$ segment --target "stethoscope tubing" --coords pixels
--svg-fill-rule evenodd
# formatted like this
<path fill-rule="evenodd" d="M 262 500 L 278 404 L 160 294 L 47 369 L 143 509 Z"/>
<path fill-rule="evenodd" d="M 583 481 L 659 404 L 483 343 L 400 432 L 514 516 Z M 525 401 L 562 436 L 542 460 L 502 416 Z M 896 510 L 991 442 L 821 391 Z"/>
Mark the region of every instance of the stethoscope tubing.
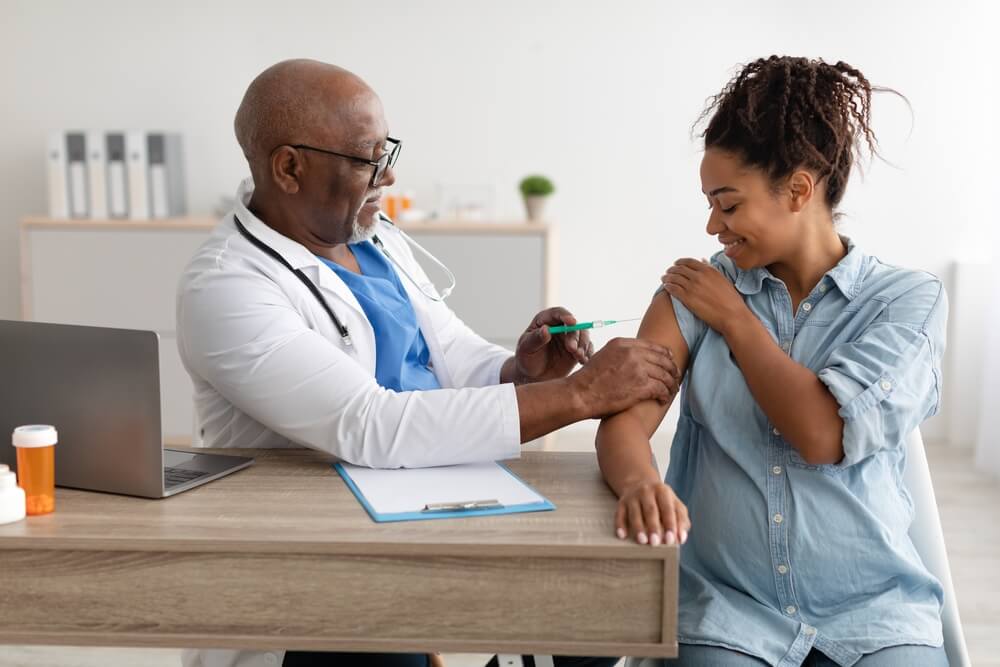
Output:
<path fill-rule="evenodd" d="M 253 245 L 283 265 L 300 280 L 320 303 L 333 322 L 346 347 L 353 345 L 348 328 L 343 324 L 317 287 L 301 270 L 293 267 L 275 250 L 249 232 L 234 213 L 234 221 L 239 232 Z M 412 276 L 388 251 L 377 235 L 372 237 L 372 241 L 404 276 L 421 291 L 425 297 L 434 301 L 441 302 L 451 294 L 457 283 L 454 275 L 443 263 L 404 232 L 397 227 L 395 228 L 405 241 L 437 265 L 447 276 L 451 284 L 439 293 L 427 290 L 425 285 L 418 283 Z M 395 227 L 394 223 L 380 211 L 379 215 L 382 220 Z"/>

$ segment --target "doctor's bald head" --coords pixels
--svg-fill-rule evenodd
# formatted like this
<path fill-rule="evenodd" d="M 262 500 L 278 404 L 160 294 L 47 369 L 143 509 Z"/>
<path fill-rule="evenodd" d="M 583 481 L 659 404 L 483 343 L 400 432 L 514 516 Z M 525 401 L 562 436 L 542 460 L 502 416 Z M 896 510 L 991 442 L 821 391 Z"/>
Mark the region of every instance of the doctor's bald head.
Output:
<path fill-rule="evenodd" d="M 364 123 L 368 114 L 365 108 L 377 97 L 367 84 L 354 74 L 337 66 L 312 60 L 298 59 L 282 61 L 266 69 L 251 82 L 237 111 L 234 124 L 236 137 L 253 172 L 266 167 L 268 158 L 276 147 L 286 144 L 307 144 L 339 147 L 342 151 L 362 147 L 352 140 L 358 133 L 358 125 Z"/>
<path fill-rule="evenodd" d="M 234 130 L 253 176 L 253 193 L 247 207 L 269 225 L 321 255 L 328 248 L 374 233 L 382 187 L 392 185 L 394 177 L 388 158 L 395 155 L 380 99 L 370 87 L 356 75 L 340 67 L 312 60 L 287 60 L 269 67 L 251 82 L 235 115 Z"/>

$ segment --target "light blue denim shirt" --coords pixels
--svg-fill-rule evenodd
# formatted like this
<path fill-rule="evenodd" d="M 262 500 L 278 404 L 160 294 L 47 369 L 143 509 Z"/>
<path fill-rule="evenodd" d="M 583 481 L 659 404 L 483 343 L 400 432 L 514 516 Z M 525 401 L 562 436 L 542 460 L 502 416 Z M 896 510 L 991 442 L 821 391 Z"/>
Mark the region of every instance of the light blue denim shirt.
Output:
<path fill-rule="evenodd" d="M 858 250 L 847 238 L 848 254 L 821 280 L 793 314 L 786 286 L 764 268 L 742 271 L 720 252 L 711 263 L 729 278 L 776 342 L 797 362 L 816 372 L 842 407 L 844 460 L 836 465 L 808 465 L 782 437 L 755 401 L 723 337 L 674 300 L 674 310 L 690 353 L 688 373 L 683 386 L 679 422 L 665 479 L 689 508 L 693 528 L 681 554 L 678 636 L 680 642 L 717 645 L 749 653 L 781 667 L 800 665 L 813 646 L 844 667 L 873 651 L 900 644 L 941 645 L 942 587 L 922 564 L 907 534 L 914 508 L 902 481 L 905 437 L 937 409 L 941 387 L 940 365 L 945 339 L 947 299 L 940 280 L 927 273 L 896 268 Z"/>

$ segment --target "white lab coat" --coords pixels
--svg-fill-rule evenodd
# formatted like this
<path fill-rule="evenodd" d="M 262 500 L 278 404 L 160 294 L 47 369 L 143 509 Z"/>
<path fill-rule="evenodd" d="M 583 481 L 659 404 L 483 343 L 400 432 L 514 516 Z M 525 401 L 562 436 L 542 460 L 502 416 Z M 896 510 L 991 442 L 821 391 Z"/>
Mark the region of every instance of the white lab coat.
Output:
<path fill-rule="evenodd" d="M 514 386 L 498 384 L 501 367 L 512 353 L 481 338 L 469 329 L 444 303 L 428 299 L 410 280 L 400 274 L 430 352 L 430 363 L 442 390 L 397 392 L 380 387 L 375 380 L 375 334 L 359 303 L 344 282 L 305 247 L 276 232 L 246 209 L 253 187 L 249 179 L 240 186 L 233 212 L 225 217 L 190 262 L 180 279 L 177 301 L 178 345 L 183 363 L 194 381 L 196 407 L 207 447 L 311 447 L 358 465 L 383 468 L 432 466 L 514 458 L 520 453 L 520 425 Z M 185 651 L 186 667 L 268 667 L 282 664 L 283 652 Z M 250 232 L 307 275 L 349 331 L 353 345 L 346 346 L 332 320 L 315 297 L 292 272 L 245 239 L 234 226 L 234 213 Z M 377 233 L 388 251 L 417 281 L 430 283 L 404 239 L 392 225 L 380 221 Z"/>

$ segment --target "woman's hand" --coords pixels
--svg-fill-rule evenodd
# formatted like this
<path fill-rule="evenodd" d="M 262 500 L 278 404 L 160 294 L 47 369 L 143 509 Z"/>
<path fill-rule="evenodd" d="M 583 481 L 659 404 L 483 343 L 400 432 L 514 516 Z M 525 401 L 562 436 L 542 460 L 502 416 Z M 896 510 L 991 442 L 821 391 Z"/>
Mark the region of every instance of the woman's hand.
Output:
<path fill-rule="evenodd" d="M 644 479 L 626 485 L 620 496 L 615 517 L 616 533 L 620 540 L 630 536 L 639 543 L 654 546 L 665 544 L 685 543 L 691 526 L 686 506 L 676 496 L 670 486 L 658 480 Z"/>
<path fill-rule="evenodd" d="M 688 258 L 681 258 L 660 278 L 668 294 L 676 298 L 696 316 L 713 329 L 724 334 L 726 328 L 750 312 L 742 298 L 733 285 L 726 277 L 707 262 Z"/>

